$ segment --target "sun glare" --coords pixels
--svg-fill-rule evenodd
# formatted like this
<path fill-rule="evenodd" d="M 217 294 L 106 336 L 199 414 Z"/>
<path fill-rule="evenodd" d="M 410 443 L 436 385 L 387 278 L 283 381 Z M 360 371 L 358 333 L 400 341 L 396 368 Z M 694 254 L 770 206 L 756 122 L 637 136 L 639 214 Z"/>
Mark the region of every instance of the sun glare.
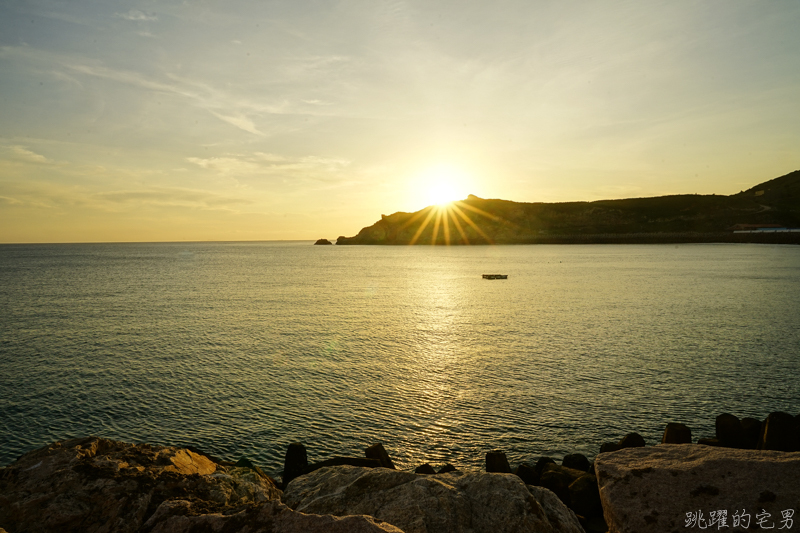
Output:
<path fill-rule="evenodd" d="M 457 200 L 458 198 L 454 188 L 449 182 L 439 182 L 437 183 L 432 183 L 427 192 L 427 196 L 430 204 L 441 205 Z"/>
<path fill-rule="evenodd" d="M 427 205 L 443 205 L 458 200 L 465 199 L 468 193 L 466 190 L 465 175 L 459 170 L 453 167 L 445 165 L 440 165 L 429 169 L 423 173 L 422 178 L 421 191 L 423 194 Z"/>

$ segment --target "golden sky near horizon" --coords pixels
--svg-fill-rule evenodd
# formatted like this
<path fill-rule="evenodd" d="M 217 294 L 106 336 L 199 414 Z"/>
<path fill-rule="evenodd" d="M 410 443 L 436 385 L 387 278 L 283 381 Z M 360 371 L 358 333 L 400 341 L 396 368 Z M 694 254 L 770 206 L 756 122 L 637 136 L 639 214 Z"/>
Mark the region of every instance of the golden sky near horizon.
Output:
<path fill-rule="evenodd" d="M 800 2 L 795 0 L 553 1 L 243 1 L 213 2 L 4 0 L 0 5 L 0 242 L 50 242 L 311 239 L 353 235 L 385 214 L 416 210 L 451 195 L 550 202 L 697 193 L 731 194 L 800 168 Z"/>

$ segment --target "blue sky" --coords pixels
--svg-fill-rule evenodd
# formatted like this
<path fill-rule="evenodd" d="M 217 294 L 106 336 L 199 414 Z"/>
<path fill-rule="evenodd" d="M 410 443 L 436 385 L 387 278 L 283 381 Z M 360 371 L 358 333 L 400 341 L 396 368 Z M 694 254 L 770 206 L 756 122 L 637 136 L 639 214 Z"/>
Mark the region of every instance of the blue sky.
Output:
<path fill-rule="evenodd" d="M 433 201 L 430 190 L 530 202 L 588 200 L 682 193 L 731 194 L 800 167 L 800 4 L 795 1 L 508 1 L 488 2 L 384 1 L 70 2 L 3 0 L 0 4 L 0 242 L 311 239 L 353 234 L 385 213 L 418 210 Z"/>

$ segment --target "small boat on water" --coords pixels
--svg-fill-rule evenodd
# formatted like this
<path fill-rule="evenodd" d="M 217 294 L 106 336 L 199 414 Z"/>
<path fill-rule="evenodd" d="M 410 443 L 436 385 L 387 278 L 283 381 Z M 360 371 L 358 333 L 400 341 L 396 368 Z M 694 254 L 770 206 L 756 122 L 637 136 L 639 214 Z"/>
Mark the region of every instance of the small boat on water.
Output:
<path fill-rule="evenodd" d="M 483 279 L 488 279 L 492 280 L 499 279 L 507 279 L 509 275 L 495 274 L 484 274 L 482 275 Z"/>

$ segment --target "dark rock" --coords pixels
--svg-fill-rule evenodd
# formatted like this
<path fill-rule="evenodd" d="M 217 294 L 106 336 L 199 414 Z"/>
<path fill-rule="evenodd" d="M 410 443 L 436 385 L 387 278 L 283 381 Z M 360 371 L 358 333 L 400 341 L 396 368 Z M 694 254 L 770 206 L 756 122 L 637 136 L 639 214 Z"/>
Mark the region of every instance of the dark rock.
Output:
<path fill-rule="evenodd" d="M 305 468 L 303 470 L 301 474 L 304 475 L 324 467 L 335 466 L 351 466 L 371 468 L 383 467 L 379 460 L 370 458 L 348 457 L 333 457 L 333 458 L 309 465 Z"/>
<path fill-rule="evenodd" d="M 646 444 L 642 436 L 637 433 L 633 432 L 628 434 L 620 440 L 619 445 L 619 449 L 638 447 L 645 447 Z"/>
<path fill-rule="evenodd" d="M 403 533 L 400 529 L 386 522 L 382 522 L 369 516 L 362 515 L 339 517 L 331 515 L 307 514 L 295 511 L 278 500 L 271 500 L 227 510 L 223 513 L 216 512 L 197 500 L 169 500 L 160 505 L 152 517 L 135 533 L 242 533 L 247 532 L 270 533 Z M 87 531 L 82 528 L 73 531 Z M 113 533 L 121 533 L 118 529 Z"/>
<path fill-rule="evenodd" d="M 526 485 L 538 485 L 540 476 L 540 472 L 538 472 L 532 467 L 526 463 L 522 463 L 515 469 L 513 473 L 522 479 Z"/>
<path fill-rule="evenodd" d="M 303 444 L 299 443 L 290 443 L 285 454 L 284 468 L 282 481 L 284 487 L 293 479 L 300 475 L 308 466 L 307 453 Z"/>
<path fill-rule="evenodd" d="M 619 443 L 613 442 L 606 442 L 601 445 L 599 453 L 604 453 L 618 451 L 620 448 Z"/>
<path fill-rule="evenodd" d="M 715 423 L 716 433 L 716 437 L 719 441 L 721 446 L 733 448 L 743 448 L 744 438 L 744 430 L 738 417 L 728 413 L 723 413 L 716 417 Z"/>
<path fill-rule="evenodd" d="M 379 461 L 381 466 L 385 468 L 396 469 L 392 462 L 388 454 L 380 441 L 365 449 L 365 453 L 366 457 L 371 459 L 375 459 Z"/>
<path fill-rule="evenodd" d="M 568 488 L 570 495 L 571 507 L 575 513 L 588 518 L 591 517 L 602 516 L 603 511 L 599 493 L 597 480 L 594 476 L 587 474 L 580 477 L 571 483 Z"/>
<path fill-rule="evenodd" d="M 441 467 L 438 472 L 440 474 L 456 471 L 456 469 L 453 465 L 448 463 Z"/>
<path fill-rule="evenodd" d="M 243 468 L 248 468 L 254 471 L 263 477 L 268 478 L 268 476 L 257 466 L 245 457 L 241 457 L 233 466 Z"/>
<path fill-rule="evenodd" d="M 557 495 L 562 502 L 569 507 L 571 506 L 571 499 L 569 487 L 573 482 L 587 473 L 552 463 L 545 466 L 540 477 L 539 485 L 550 490 Z"/>
<path fill-rule="evenodd" d="M 537 478 L 539 478 L 547 465 L 552 464 L 557 464 L 555 460 L 549 457 L 540 457 L 537 461 L 534 467 L 536 474 Z"/>
<path fill-rule="evenodd" d="M 719 447 L 720 443 L 718 439 L 714 438 L 702 438 L 698 439 L 697 444 L 699 444 L 709 446 Z"/>
<path fill-rule="evenodd" d="M 498 451 L 491 451 L 486 453 L 486 473 L 512 473 L 509 463 L 504 452 Z"/>
<path fill-rule="evenodd" d="M 330 245 L 334 244 L 330 241 L 326 239 L 323 238 L 318 240 L 313 244 L 318 245 Z"/>
<path fill-rule="evenodd" d="M 590 469 L 591 464 L 586 456 L 582 454 L 578 453 L 569 454 L 564 457 L 562 461 L 562 466 L 579 470 L 586 472 Z"/>
<path fill-rule="evenodd" d="M 791 415 L 784 412 L 774 412 L 769 414 L 764 423 L 758 446 L 759 450 L 795 451 L 797 444 L 795 441 L 796 437 L 795 418 Z"/>
<path fill-rule="evenodd" d="M 662 444 L 677 444 L 692 443 L 692 437 L 690 428 L 680 423 L 668 423 L 665 429 L 662 439 Z"/>
<path fill-rule="evenodd" d="M 793 429 L 790 438 L 789 443 L 790 451 L 796 452 L 800 450 L 800 414 L 794 418 Z"/>
<path fill-rule="evenodd" d="M 584 529 L 585 533 L 606 533 L 610 530 L 607 525 L 603 516 L 587 518 L 580 522 Z"/>
<path fill-rule="evenodd" d="M 757 449 L 762 427 L 762 423 L 760 420 L 753 418 L 745 418 L 741 420 L 743 432 L 743 440 L 742 447 L 745 449 Z"/>
<path fill-rule="evenodd" d="M 420 466 L 419 466 L 415 469 L 415 473 L 418 474 L 430 474 L 428 475 L 436 474 L 436 472 L 432 466 L 428 463 L 426 463 Z"/>

